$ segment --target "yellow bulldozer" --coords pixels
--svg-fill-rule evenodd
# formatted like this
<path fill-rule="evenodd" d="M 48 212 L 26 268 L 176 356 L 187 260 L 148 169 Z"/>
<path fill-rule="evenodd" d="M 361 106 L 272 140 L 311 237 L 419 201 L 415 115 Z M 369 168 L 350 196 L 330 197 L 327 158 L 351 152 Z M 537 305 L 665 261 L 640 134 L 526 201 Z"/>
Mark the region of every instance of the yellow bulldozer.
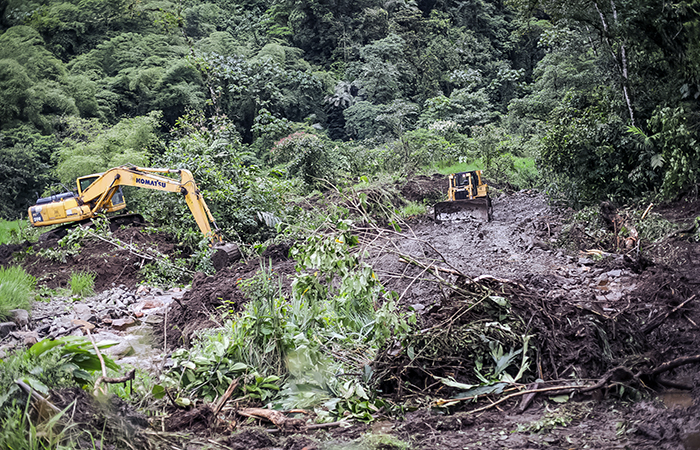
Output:
<path fill-rule="evenodd" d="M 482 175 L 480 170 L 456 173 L 448 175 L 448 185 L 447 200 L 434 205 L 435 222 L 439 223 L 452 221 L 469 220 L 474 219 L 486 222 L 492 220 L 493 209 L 490 197 L 488 191 L 488 185 L 482 181 Z"/>

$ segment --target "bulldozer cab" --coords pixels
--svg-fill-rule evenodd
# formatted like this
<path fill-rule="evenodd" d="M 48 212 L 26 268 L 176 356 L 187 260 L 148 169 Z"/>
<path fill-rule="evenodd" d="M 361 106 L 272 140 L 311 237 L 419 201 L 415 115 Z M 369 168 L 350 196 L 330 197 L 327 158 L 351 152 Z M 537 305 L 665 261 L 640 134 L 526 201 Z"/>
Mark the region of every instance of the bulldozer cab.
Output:
<path fill-rule="evenodd" d="M 453 174 L 450 178 L 450 184 L 451 182 L 450 190 L 453 191 L 452 200 L 459 200 L 472 199 L 478 196 L 478 186 L 481 184 L 480 179 L 480 174 L 476 171 L 472 171 L 470 172 L 464 172 Z"/>

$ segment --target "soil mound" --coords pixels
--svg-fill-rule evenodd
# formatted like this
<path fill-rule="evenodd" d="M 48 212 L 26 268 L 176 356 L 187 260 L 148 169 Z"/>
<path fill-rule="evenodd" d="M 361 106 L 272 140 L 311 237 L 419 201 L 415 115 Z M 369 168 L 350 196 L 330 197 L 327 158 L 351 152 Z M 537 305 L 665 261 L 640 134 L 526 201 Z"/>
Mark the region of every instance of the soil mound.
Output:
<path fill-rule="evenodd" d="M 214 276 L 208 276 L 202 273 L 195 274 L 191 289 L 178 301 L 171 307 L 167 338 L 168 347 L 190 346 L 192 334 L 200 330 L 220 326 L 220 324 L 211 319 L 224 311 L 238 312 L 247 301 L 242 292 L 239 285 L 242 281 L 252 278 L 262 269 L 268 269 L 272 268 L 273 272 L 281 277 L 285 289 L 289 289 L 290 283 L 288 276 L 295 272 L 294 261 L 289 258 L 289 245 L 285 244 L 270 245 L 259 257 L 237 263 L 231 267 L 220 270 Z"/>
<path fill-rule="evenodd" d="M 131 289 L 141 281 L 139 271 L 149 260 L 138 253 L 135 249 L 154 248 L 161 254 L 170 255 L 174 254 L 180 248 L 172 236 L 159 232 L 147 232 L 145 228 L 128 227 L 119 229 L 113 233 L 111 242 L 97 237 L 88 238 L 82 241 L 82 246 L 72 248 L 60 247 L 57 240 L 50 240 L 34 244 L 31 251 L 21 255 L 18 261 L 27 271 L 37 279 L 38 286 L 52 289 L 67 288 L 72 274 L 84 272 L 95 274 L 95 291 L 100 292 L 116 285 L 123 285 Z"/>
<path fill-rule="evenodd" d="M 447 177 L 440 174 L 434 174 L 431 176 L 420 175 L 413 177 L 402 185 L 399 190 L 403 197 L 412 202 L 432 204 L 441 201 L 447 191 L 448 186 Z"/>

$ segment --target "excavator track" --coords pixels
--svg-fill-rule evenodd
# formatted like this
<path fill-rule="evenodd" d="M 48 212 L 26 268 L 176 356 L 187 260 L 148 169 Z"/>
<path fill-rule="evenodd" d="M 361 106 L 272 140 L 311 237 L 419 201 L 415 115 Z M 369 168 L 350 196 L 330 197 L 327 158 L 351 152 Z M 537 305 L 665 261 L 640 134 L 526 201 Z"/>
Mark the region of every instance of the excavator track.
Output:
<path fill-rule="evenodd" d="M 79 226 L 84 227 L 92 227 L 93 225 L 91 218 L 77 222 L 67 223 L 59 226 L 39 236 L 39 241 L 57 240 L 66 236 L 69 230 Z M 121 214 L 108 218 L 110 223 L 110 231 L 114 232 L 122 226 L 140 226 L 145 224 L 145 220 L 141 214 Z"/>

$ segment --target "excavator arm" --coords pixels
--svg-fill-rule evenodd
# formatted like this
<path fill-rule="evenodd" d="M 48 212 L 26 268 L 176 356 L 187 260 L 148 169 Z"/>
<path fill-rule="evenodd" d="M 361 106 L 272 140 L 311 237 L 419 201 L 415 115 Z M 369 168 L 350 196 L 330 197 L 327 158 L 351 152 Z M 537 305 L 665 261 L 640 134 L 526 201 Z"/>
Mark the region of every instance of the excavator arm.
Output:
<path fill-rule="evenodd" d="M 130 186 L 182 194 L 201 232 L 215 243 L 223 242 L 220 231 L 203 197 L 198 189 L 190 171 L 183 169 L 169 169 L 120 166 L 107 171 L 100 176 L 81 193 L 80 197 L 83 203 L 90 206 L 91 216 L 96 216 L 106 208 L 112 197 L 118 190 L 120 186 Z M 168 177 L 160 174 L 179 174 L 179 180 Z"/>

